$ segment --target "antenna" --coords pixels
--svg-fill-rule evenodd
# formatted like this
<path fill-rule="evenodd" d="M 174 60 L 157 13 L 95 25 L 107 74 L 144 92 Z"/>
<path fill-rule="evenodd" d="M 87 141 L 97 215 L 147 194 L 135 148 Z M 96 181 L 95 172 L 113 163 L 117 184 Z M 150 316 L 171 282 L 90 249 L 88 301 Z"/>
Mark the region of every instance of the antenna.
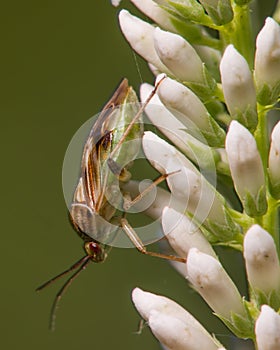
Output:
<path fill-rule="evenodd" d="M 71 267 L 54 277 L 37 288 L 36 289 L 37 292 L 40 291 L 51 284 L 75 269 L 77 269 L 66 281 L 56 295 L 52 305 L 50 316 L 49 328 L 53 331 L 55 330 L 55 326 L 56 312 L 57 309 L 60 301 L 67 289 L 78 276 L 87 266 L 90 261 L 91 257 L 92 256 L 86 255 L 71 266 Z"/>

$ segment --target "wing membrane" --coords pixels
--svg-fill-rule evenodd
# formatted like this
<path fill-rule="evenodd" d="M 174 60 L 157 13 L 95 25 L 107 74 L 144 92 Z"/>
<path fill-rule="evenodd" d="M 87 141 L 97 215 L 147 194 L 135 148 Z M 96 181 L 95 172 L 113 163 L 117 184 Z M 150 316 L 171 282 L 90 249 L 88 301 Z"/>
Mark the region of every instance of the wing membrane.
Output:
<path fill-rule="evenodd" d="M 113 114 L 116 108 L 117 107 L 122 104 L 128 94 L 129 88 L 127 79 L 123 79 L 116 91 L 103 109 L 91 130 L 88 138 L 85 144 L 82 157 L 81 172 L 82 181 L 77 185 L 84 186 L 83 191 L 84 196 L 83 201 L 86 205 L 97 213 L 103 205 L 105 200 L 104 197 L 107 179 L 106 172 L 101 174 L 102 168 L 111 151 L 112 131 L 109 126 Z M 74 194 L 74 201 L 75 203 L 79 202 L 78 198 Z"/>

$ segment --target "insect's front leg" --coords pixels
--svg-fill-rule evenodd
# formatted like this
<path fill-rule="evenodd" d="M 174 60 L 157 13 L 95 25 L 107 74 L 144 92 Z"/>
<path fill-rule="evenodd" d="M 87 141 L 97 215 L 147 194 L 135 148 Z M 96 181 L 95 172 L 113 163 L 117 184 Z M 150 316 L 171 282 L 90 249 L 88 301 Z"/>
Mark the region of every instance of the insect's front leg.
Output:
<path fill-rule="evenodd" d="M 121 218 L 120 220 L 120 224 L 123 230 L 127 236 L 131 241 L 137 249 L 139 251 L 143 254 L 161 258 L 169 260 L 174 261 L 185 263 L 186 259 L 172 255 L 168 255 L 160 253 L 148 251 L 140 238 L 137 234 L 136 232 L 128 222 L 126 218 Z"/>
<path fill-rule="evenodd" d="M 156 179 L 150 184 L 141 192 L 133 199 L 128 195 L 124 195 L 124 199 L 123 208 L 125 211 L 128 211 L 131 207 L 139 202 L 148 194 L 158 185 L 162 182 L 166 180 L 166 178 L 170 176 L 179 172 L 180 170 L 169 173 L 165 174 L 164 174 L 160 176 Z"/>

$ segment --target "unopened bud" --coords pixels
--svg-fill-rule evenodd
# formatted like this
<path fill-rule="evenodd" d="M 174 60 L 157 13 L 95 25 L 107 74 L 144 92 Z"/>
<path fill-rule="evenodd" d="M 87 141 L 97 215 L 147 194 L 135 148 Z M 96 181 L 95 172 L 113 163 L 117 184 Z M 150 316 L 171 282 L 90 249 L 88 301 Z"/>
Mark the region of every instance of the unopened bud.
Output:
<path fill-rule="evenodd" d="M 263 215 L 267 209 L 267 205 L 265 187 L 265 180 L 263 167 L 260 155 L 258 151 L 255 139 L 247 129 L 236 121 L 232 121 L 229 128 L 226 138 L 226 142 L 225 146 L 228 157 L 229 164 L 235 188 L 243 204 L 245 210 L 247 214 L 254 217 L 255 216 Z"/>
<path fill-rule="evenodd" d="M 270 182 L 270 187 L 272 195 L 277 199 L 280 199 L 280 120 L 276 125 L 272 131 L 271 138 L 271 142 L 269 154 L 269 165 L 268 169 Z"/>
<path fill-rule="evenodd" d="M 255 65 L 255 77 L 257 88 L 257 93 L 258 101 L 263 105 L 267 105 L 275 103 L 279 95 L 280 89 L 280 27 L 278 23 L 268 16 L 264 26 L 257 36 L 256 44 Z"/>
<path fill-rule="evenodd" d="M 225 101 L 232 118 L 239 121 L 243 125 L 249 129 L 254 130 L 257 124 L 256 98 L 256 94 L 252 75 L 246 60 L 238 52 L 231 44 L 226 49 L 222 58 L 220 66 L 222 85 Z"/>

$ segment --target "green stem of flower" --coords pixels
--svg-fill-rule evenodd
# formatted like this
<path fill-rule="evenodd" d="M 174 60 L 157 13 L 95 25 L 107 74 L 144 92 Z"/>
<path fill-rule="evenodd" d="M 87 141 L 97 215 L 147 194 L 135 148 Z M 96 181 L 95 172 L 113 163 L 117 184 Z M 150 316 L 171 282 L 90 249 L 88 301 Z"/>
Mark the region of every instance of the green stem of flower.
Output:
<path fill-rule="evenodd" d="M 254 221 L 254 219 L 250 217 L 245 213 L 244 212 L 242 213 L 235 210 L 231 208 L 229 210 L 236 223 L 240 224 L 245 232 L 249 229 L 249 227 L 253 225 Z"/>
<path fill-rule="evenodd" d="M 267 120 L 267 113 L 268 111 L 264 106 L 258 105 L 258 124 L 254 134 L 254 136 L 256 140 L 259 152 L 262 160 L 265 173 L 267 173 L 268 143 L 269 145 L 268 141 Z"/>
<path fill-rule="evenodd" d="M 279 202 L 270 196 L 268 198 L 268 209 L 267 213 L 263 216 L 262 225 L 262 227 L 270 233 L 274 239 L 278 252 L 279 253 L 280 253 L 279 240 Z"/>
<path fill-rule="evenodd" d="M 280 1 L 278 0 L 277 3 L 276 7 L 273 14 L 273 19 L 279 23 L 280 21 Z"/>
<path fill-rule="evenodd" d="M 240 6 L 236 4 L 233 4 L 234 17 L 233 21 L 226 25 L 221 28 L 220 32 L 224 47 L 232 43 L 239 53 L 246 59 L 248 63 L 251 68 L 253 67 L 254 55 L 253 37 L 252 32 L 250 14 L 248 5 Z"/>
<path fill-rule="evenodd" d="M 223 93 L 222 85 L 221 83 L 217 83 L 216 88 L 214 94 L 219 101 L 224 102 L 225 102 L 224 96 Z"/>
<path fill-rule="evenodd" d="M 260 155 L 263 163 L 264 170 L 267 179 L 267 173 L 268 153 L 269 145 L 267 125 L 267 113 L 271 109 L 261 105 L 258 105 L 258 125 L 254 134 L 257 144 Z M 280 252 L 279 241 L 279 216 L 278 212 L 279 208 L 279 203 L 268 193 L 267 195 L 268 209 L 266 213 L 263 217 L 259 218 L 260 222 L 255 222 L 258 223 L 273 236 L 278 252 Z"/>
<path fill-rule="evenodd" d="M 207 35 L 203 36 L 202 36 L 197 44 L 204 45 L 212 48 L 217 50 L 221 50 L 222 46 L 220 40 L 218 40 L 209 36 L 205 36 Z"/>

